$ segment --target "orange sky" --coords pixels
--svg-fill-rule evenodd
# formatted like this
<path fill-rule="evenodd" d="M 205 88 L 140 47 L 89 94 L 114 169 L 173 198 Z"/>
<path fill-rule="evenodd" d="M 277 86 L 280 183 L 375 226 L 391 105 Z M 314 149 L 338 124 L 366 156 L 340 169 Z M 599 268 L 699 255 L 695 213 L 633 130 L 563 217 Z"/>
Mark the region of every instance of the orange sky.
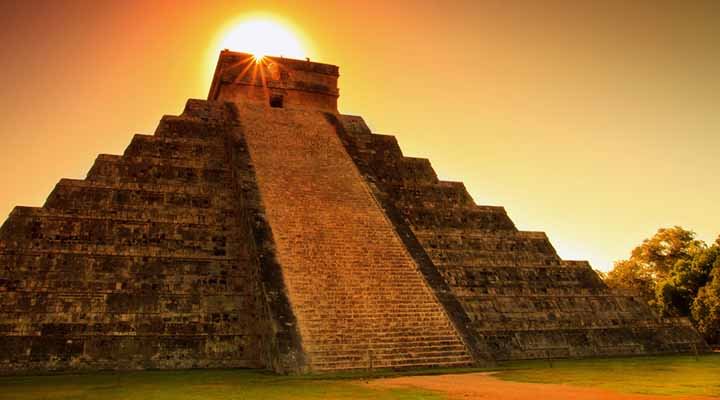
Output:
<path fill-rule="evenodd" d="M 479 204 L 503 205 L 521 230 L 545 230 L 563 258 L 588 259 L 599 269 L 608 269 L 614 260 L 627 257 L 631 248 L 660 227 L 678 224 L 696 231 L 703 240 L 713 240 L 720 232 L 718 165 L 720 146 L 720 1 L 579 1 L 575 0 L 415 2 L 231 1 L 206 2 L 134 1 L 111 2 L 74 1 L 0 2 L 0 111 L 0 215 L 7 215 L 14 205 L 41 205 L 60 177 L 83 178 L 98 153 L 121 154 L 134 133 L 152 133 L 162 114 L 179 114 L 186 99 L 206 97 L 218 35 L 228 23 L 249 13 L 266 12 L 290 22 L 306 39 L 308 57 L 340 66 L 341 112 L 362 115 L 376 133 L 396 134 L 406 155 L 429 157 L 443 179 L 463 181 Z"/>

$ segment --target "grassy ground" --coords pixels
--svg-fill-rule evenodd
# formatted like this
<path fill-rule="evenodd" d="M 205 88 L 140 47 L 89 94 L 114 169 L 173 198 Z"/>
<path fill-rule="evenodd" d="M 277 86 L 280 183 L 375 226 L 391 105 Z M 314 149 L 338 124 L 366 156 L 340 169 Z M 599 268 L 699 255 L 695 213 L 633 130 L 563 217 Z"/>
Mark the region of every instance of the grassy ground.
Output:
<path fill-rule="evenodd" d="M 622 358 L 571 360 L 561 360 L 552 362 L 552 368 L 548 361 L 517 362 L 504 363 L 500 366 L 506 370 L 494 375 L 502 380 L 536 383 L 555 383 L 591 387 L 599 387 L 622 392 L 661 395 L 685 395 L 720 396 L 720 353 L 700 355 L 697 359 L 692 356 L 669 356 Z"/>
<path fill-rule="evenodd" d="M 155 371 L 120 373 L 104 373 L 76 375 L 29 377 L 10 377 L 0 378 L 0 399 L 15 400 L 94 400 L 98 399 L 109 400 L 209 400 L 260 399 L 264 400 L 285 399 L 365 399 L 378 400 L 401 399 L 442 399 L 439 395 L 425 391 L 410 389 L 375 389 L 359 385 L 352 380 L 296 376 L 280 376 L 256 371 L 240 370 L 190 370 L 186 371 Z"/>
<path fill-rule="evenodd" d="M 317 376 L 279 376 L 263 372 L 243 370 L 192 370 L 188 371 L 157 371 L 28 377 L 0 377 L 0 399 L 27 400 L 108 399 L 178 400 L 287 399 L 369 399 L 373 400 L 406 399 L 443 399 L 441 394 L 412 389 L 384 389 L 358 385 L 358 380 L 367 378 L 360 374 Z M 696 357 L 689 356 L 649 357 L 553 361 L 552 366 L 546 361 L 501 363 L 496 369 L 500 371 L 494 376 L 506 380 L 539 383 L 556 383 L 605 388 L 625 392 L 671 395 L 695 395 L 720 396 L 720 353 Z M 414 373 L 454 373 L 479 371 L 471 369 L 418 371 Z M 385 373 L 374 376 L 398 375 Z"/>

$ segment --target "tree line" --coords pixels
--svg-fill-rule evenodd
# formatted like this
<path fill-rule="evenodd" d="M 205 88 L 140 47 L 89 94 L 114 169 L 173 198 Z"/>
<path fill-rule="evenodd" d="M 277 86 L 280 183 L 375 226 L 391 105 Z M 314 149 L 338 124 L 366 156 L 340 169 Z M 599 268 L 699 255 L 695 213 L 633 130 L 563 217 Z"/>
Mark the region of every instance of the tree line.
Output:
<path fill-rule="evenodd" d="M 601 275 L 608 286 L 612 288 L 629 289 L 639 292 L 662 316 L 677 316 L 688 317 L 693 324 L 709 343 L 720 344 L 720 236 L 714 243 L 709 244 L 697 239 L 694 232 L 676 226 L 671 228 L 660 228 L 653 237 L 645 240 L 632 251 L 630 258 L 615 262 L 612 270 Z"/>

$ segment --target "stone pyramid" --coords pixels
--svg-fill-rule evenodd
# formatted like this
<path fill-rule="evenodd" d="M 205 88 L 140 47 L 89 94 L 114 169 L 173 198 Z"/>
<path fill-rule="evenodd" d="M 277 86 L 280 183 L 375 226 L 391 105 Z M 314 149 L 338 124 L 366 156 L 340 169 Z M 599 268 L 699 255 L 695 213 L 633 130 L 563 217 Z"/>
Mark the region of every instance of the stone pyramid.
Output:
<path fill-rule="evenodd" d="M 16 207 L 0 230 L 0 374 L 69 370 L 242 367 L 271 369 L 280 372 L 319 372 L 351 369 L 478 366 L 499 360 L 669 353 L 707 350 L 707 346 L 685 319 L 661 319 L 635 294 L 610 291 L 586 262 L 561 261 L 544 233 L 518 231 L 501 207 L 477 206 L 461 183 L 439 181 L 428 160 L 403 156 L 394 137 L 371 133 L 360 117 L 338 114 L 337 66 L 275 57 L 256 60 L 246 53 L 221 52 L 208 100 L 189 100 L 181 116 L 163 116 L 154 135 L 135 135 L 123 156 L 99 155 L 85 180 L 61 179 L 42 207 Z"/>

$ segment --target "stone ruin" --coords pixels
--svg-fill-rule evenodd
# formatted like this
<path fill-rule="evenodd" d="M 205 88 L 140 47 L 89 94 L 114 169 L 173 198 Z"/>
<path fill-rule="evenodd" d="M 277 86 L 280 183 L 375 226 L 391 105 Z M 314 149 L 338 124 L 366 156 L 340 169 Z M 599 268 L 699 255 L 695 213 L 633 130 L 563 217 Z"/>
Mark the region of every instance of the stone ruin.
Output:
<path fill-rule="evenodd" d="M 686 319 L 660 319 L 636 294 L 611 291 L 586 262 L 561 260 L 543 232 L 519 232 L 502 207 L 476 205 L 462 183 L 439 180 L 428 160 L 403 156 L 395 137 L 372 133 L 360 117 L 338 114 L 338 66 L 268 56 L 257 63 L 250 54 L 222 51 L 207 100 L 189 100 L 181 116 L 164 116 L 153 135 L 135 135 L 123 155 L 99 155 L 85 179 L 61 179 L 42 207 L 16 207 L 0 230 L 0 374 L 77 370 L 236 367 L 265 368 L 280 372 L 315 372 L 374 368 L 455 367 L 489 364 L 499 360 L 656 354 L 707 350 L 707 346 Z"/>

